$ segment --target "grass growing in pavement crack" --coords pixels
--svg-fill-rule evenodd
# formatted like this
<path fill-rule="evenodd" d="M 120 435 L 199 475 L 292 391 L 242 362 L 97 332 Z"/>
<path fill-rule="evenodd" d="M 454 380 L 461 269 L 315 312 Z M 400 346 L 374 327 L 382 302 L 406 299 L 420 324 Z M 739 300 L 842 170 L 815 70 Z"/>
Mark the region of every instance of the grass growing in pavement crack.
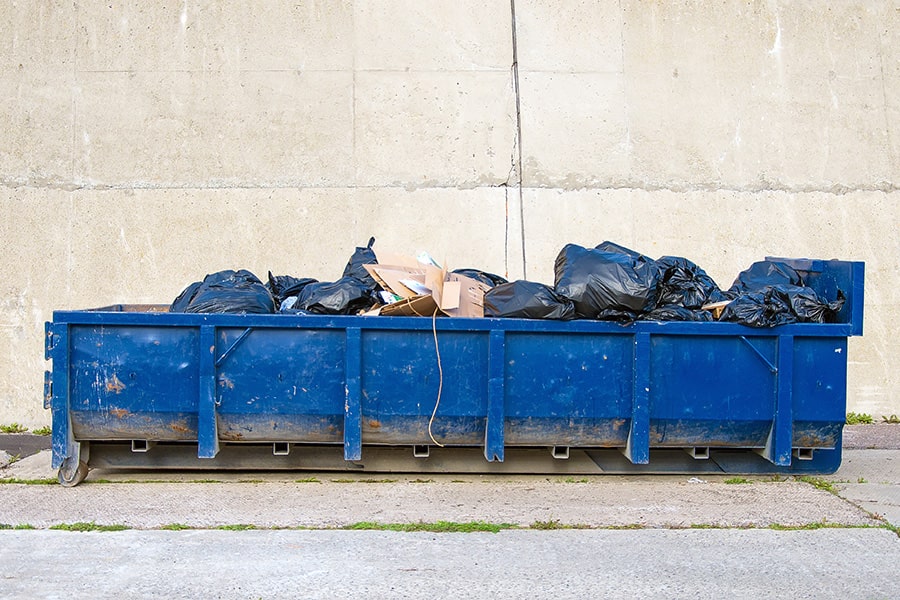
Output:
<path fill-rule="evenodd" d="M 101 525 L 94 522 L 75 522 L 77 523 L 66 524 L 66 523 L 54 525 L 49 527 L 50 530 L 57 530 L 81 532 L 99 532 L 122 531 L 130 529 L 129 527 L 120 524 L 106 525 Z"/>
<path fill-rule="evenodd" d="M 563 524 L 557 519 L 552 519 L 545 521 L 536 520 L 527 528 L 535 530 L 571 530 L 592 529 L 591 525 L 581 524 Z"/>
<path fill-rule="evenodd" d="M 807 476 L 803 476 L 798 478 L 802 482 L 810 484 L 817 489 L 829 492 L 833 494 L 837 494 L 837 490 L 835 487 L 833 482 L 819 477 Z"/>
<path fill-rule="evenodd" d="M 775 523 L 769 525 L 767 529 L 779 531 L 800 531 L 826 529 L 890 529 L 890 526 L 867 524 L 842 524 L 824 520 L 800 525 L 786 525 Z"/>
<path fill-rule="evenodd" d="M 55 478 L 22 479 L 17 478 L 0 478 L 0 484 L 13 484 L 36 485 L 44 485 L 57 484 L 59 479 Z"/>
<path fill-rule="evenodd" d="M 0 424 L 0 433 L 9 434 L 13 434 L 24 433 L 28 431 L 28 428 L 17 423 L 14 422 L 10 424 Z"/>
<path fill-rule="evenodd" d="M 159 527 L 160 530 L 175 531 L 179 531 L 193 529 L 193 527 L 186 525 L 178 523 L 172 523 Z"/>
<path fill-rule="evenodd" d="M 359 522 L 340 527 L 341 530 L 368 530 L 410 532 L 455 533 L 463 533 L 484 532 L 497 533 L 502 530 L 509 529 L 518 529 L 517 525 L 506 523 L 489 523 L 482 521 L 461 522 L 438 521 L 430 523 L 423 522 L 411 523 L 393 523 Z"/>
<path fill-rule="evenodd" d="M 333 483 L 395 483 L 399 480 L 393 479 L 362 479 L 358 480 L 354 479 L 331 479 L 330 481 Z"/>
<path fill-rule="evenodd" d="M 723 481 L 724 484 L 752 484 L 753 482 L 743 477 L 732 477 Z"/>
<path fill-rule="evenodd" d="M 309 477 L 307 478 L 295 480 L 295 483 L 322 483 L 320 480 L 315 477 Z"/>
<path fill-rule="evenodd" d="M 233 531 L 239 531 L 252 530 L 257 529 L 257 526 L 250 524 L 232 524 L 230 525 L 224 525 L 218 526 L 214 529 L 220 530 Z"/>
<path fill-rule="evenodd" d="M 873 419 L 871 415 L 866 413 L 857 413 L 851 411 L 846 414 L 846 425 L 873 424 Z"/>

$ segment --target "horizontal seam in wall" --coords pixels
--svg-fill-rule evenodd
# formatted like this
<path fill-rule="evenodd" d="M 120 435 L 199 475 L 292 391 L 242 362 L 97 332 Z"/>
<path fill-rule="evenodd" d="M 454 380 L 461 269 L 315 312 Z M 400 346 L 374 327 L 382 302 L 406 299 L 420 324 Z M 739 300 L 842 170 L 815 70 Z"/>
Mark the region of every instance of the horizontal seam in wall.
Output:
<path fill-rule="evenodd" d="M 358 68 L 354 69 L 321 69 L 299 68 L 267 69 L 175 69 L 155 70 L 133 69 L 91 69 L 87 70 L 81 69 L 75 71 L 79 74 L 198 74 L 221 75 L 264 73 L 342 73 L 349 74 L 353 72 L 374 73 L 394 73 L 398 74 L 423 73 L 508 73 L 508 68 L 492 67 L 479 68 L 417 69 L 413 68 L 375 69 Z"/>
<path fill-rule="evenodd" d="M 408 191 L 435 189 L 456 189 L 462 191 L 507 187 L 506 180 L 498 178 L 495 184 L 480 182 L 434 183 L 413 185 L 402 183 L 390 183 L 363 185 L 310 184 L 298 182 L 227 183 L 189 184 L 135 182 L 111 184 L 62 182 L 48 183 L 14 180 L 0 181 L 0 186 L 9 189 L 25 188 L 32 189 L 48 189 L 66 191 L 187 190 L 272 189 L 404 189 Z M 801 194 L 818 193 L 822 194 L 841 195 L 857 192 L 873 192 L 892 193 L 900 191 L 900 186 L 888 183 L 877 185 L 848 185 L 838 184 L 828 187 L 792 186 L 723 186 L 696 184 L 690 185 L 657 185 L 629 182 L 620 184 L 575 186 L 522 186 L 523 190 L 588 191 L 602 192 L 623 190 L 628 191 L 688 193 L 760 193 L 777 192 Z"/>

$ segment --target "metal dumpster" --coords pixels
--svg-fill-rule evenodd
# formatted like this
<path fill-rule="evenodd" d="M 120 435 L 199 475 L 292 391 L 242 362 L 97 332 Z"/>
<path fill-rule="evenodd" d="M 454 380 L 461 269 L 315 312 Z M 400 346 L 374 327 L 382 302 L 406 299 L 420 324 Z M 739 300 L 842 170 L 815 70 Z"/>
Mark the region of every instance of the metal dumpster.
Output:
<path fill-rule="evenodd" d="M 847 299 L 835 323 L 786 325 L 764 330 L 726 322 L 638 322 L 628 325 L 594 321 L 555 322 L 509 319 L 203 314 L 168 313 L 165 306 L 122 305 L 93 310 L 56 312 L 46 327 L 46 358 L 53 361 L 45 382 L 45 407 L 52 410 L 53 464 L 63 485 L 77 485 L 91 468 L 165 469 L 287 469 L 410 472 L 679 473 L 831 473 L 839 467 L 846 409 L 847 337 L 862 334 L 864 263 L 780 258 L 793 266 L 816 292 L 833 299 L 841 289 Z"/>

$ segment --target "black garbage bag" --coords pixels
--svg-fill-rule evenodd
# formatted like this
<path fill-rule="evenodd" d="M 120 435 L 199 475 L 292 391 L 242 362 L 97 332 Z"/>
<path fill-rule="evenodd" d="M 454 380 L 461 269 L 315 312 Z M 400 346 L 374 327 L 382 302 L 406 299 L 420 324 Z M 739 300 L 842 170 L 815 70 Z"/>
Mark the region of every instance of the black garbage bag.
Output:
<path fill-rule="evenodd" d="M 651 311 L 640 316 L 638 320 L 666 321 L 714 321 L 712 313 L 706 310 L 690 309 L 680 305 L 674 304 L 658 306 Z"/>
<path fill-rule="evenodd" d="M 267 286 L 273 296 L 276 305 L 280 306 L 286 298 L 299 295 L 301 291 L 305 286 L 318 281 L 312 278 L 299 278 L 287 275 L 281 276 L 273 276 L 272 271 L 268 272 L 268 282 Z"/>
<path fill-rule="evenodd" d="M 785 263 L 777 261 L 759 261 L 754 263 L 747 269 L 740 273 L 728 292 L 729 296 L 734 297 L 747 292 L 760 291 L 767 287 L 781 285 L 804 286 L 802 279 L 797 271 Z"/>
<path fill-rule="evenodd" d="M 273 278 L 270 273 L 269 284 L 278 299 L 279 312 L 291 314 L 356 314 L 374 306 L 376 299 L 375 293 L 381 288 L 362 265 L 377 264 L 377 258 L 372 248 L 376 238 L 371 237 L 366 247 L 357 247 L 344 269 L 342 278 L 333 282 L 322 282 L 308 278 L 301 279 L 287 276 Z"/>
<path fill-rule="evenodd" d="M 699 309 L 706 304 L 730 299 L 720 289 L 713 279 L 700 267 L 686 258 L 670 256 L 665 256 L 658 259 L 656 263 L 659 267 L 658 306 L 676 305 L 693 310 Z M 665 319 L 669 320 L 697 320 L 695 319 Z"/>
<path fill-rule="evenodd" d="M 512 282 L 499 284 L 487 291 L 484 296 L 484 317 L 491 317 L 568 320 L 575 318 L 575 312 L 574 305 L 571 300 L 560 298 L 550 287 L 543 284 L 529 281 L 520 280 Z"/>
<path fill-rule="evenodd" d="M 343 272 L 342 277 L 353 277 L 365 283 L 373 290 L 379 287 L 378 285 L 368 272 L 363 265 L 370 264 L 378 264 L 377 258 L 372 248 L 376 238 L 371 237 L 366 247 L 356 247 L 355 251 L 349 260 Z"/>
<path fill-rule="evenodd" d="M 557 294 L 574 302 L 577 315 L 586 318 L 598 318 L 601 313 L 608 309 L 639 314 L 651 310 L 656 305 L 658 277 L 658 270 L 654 261 L 622 252 L 612 252 L 586 248 L 573 244 L 568 244 L 560 251 L 555 263 L 555 290 Z"/>
<path fill-rule="evenodd" d="M 834 322 L 837 314 L 841 309 L 845 301 L 845 296 L 842 291 L 838 291 L 836 300 L 829 302 L 818 295 L 815 291 L 808 287 L 800 287 L 784 285 L 774 286 L 775 292 L 781 296 L 790 304 L 792 312 L 797 318 L 799 322 L 812 322 L 819 323 Z"/>
<path fill-rule="evenodd" d="M 599 312 L 595 318 L 596 320 L 605 321 L 611 321 L 626 325 L 631 323 L 637 320 L 638 316 L 635 312 L 612 308 L 608 308 Z"/>
<path fill-rule="evenodd" d="M 797 318 L 793 313 L 789 303 L 775 293 L 773 288 L 766 288 L 762 290 L 741 294 L 724 308 L 719 320 L 734 322 L 757 328 L 771 327 L 798 322 Z"/>
<path fill-rule="evenodd" d="M 180 293 L 170 306 L 169 312 L 185 312 L 191 301 L 197 293 L 200 287 L 204 285 L 204 281 L 199 281 L 191 284 Z M 211 276 L 208 274 L 207 278 Z"/>
<path fill-rule="evenodd" d="M 464 268 L 454 270 L 453 273 L 462 275 L 470 278 L 492 287 L 508 283 L 508 280 L 501 276 L 475 269 Z"/>
<path fill-rule="evenodd" d="M 607 240 L 595 246 L 595 250 L 620 254 L 624 254 L 638 260 L 642 260 L 648 262 L 653 262 L 653 259 L 636 251 Z"/>
<path fill-rule="evenodd" d="M 333 282 L 318 282 L 309 284 L 303 287 L 296 300 L 288 305 L 282 312 L 291 312 L 302 311 L 317 314 L 354 314 L 372 307 L 375 303 L 372 288 L 366 283 L 354 277 L 347 276 Z M 289 298 L 282 303 L 283 308 Z"/>
<path fill-rule="evenodd" d="M 832 321 L 843 306 L 846 297 L 840 291 L 836 300 L 831 302 L 823 299 L 811 288 L 791 285 L 776 285 L 766 287 L 761 290 L 743 294 L 726 306 L 719 320 L 736 322 L 753 327 L 768 327 L 799 322 L 813 322 L 822 323 Z"/>
<path fill-rule="evenodd" d="M 273 313 L 275 306 L 273 298 L 266 286 L 254 275 L 246 270 L 226 270 L 207 275 L 202 282 L 193 283 L 180 294 L 170 307 L 170 312 L 203 313 L 245 313 L 262 314 Z"/>

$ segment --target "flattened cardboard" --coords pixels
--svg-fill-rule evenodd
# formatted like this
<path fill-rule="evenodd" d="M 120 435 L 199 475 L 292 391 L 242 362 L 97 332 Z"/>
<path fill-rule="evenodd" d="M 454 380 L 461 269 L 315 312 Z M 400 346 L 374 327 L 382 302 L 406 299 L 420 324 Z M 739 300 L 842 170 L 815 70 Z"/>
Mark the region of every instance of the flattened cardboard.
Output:
<path fill-rule="evenodd" d="M 457 309 L 460 307 L 460 302 L 461 282 L 457 281 L 444 281 L 443 286 L 440 307 L 442 311 Z"/>
<path fill-rule="evenodd" d="M 417 316 L 432 317 L 437 307 L 432 295 L 425 295 L 412 298 L 408 298 L 381 308 L 380 314 L 386 316 Z"/>
<path fill-rule="evenodd" d="M 403 279 L 413 279 L 425 285 L 424 270 L 406 269 L 402 267 L 374 265 L 363 265 L 366 269 L 379 284 L 384 288 L 404 298 L 411 298 L 420 295 L 415 291 L 406 286 L 402 282 Z"/>
<path fill-rule="evenodd" d="M 459 296 L 459 308 L 446 311 L 449 316 L 476 318 L 480 318 L 484 317 L 483 304 L 484 293 L 491 287 L 469 277 L 449 272 L 445 286 L 450 282 L 459 282 L 460 287 Z"/>
<path fill-rule="evenodd" d="M 385 263 L 374 265 L 365 265 L 366 269 L 381 286 L 402 297 L 403 300 L 381 307 L 380 314 L 387 316 L 433 316 L 436 310 L 442 316 L 479 318 L 483 316 L 483 295 L 491 287 L 463 275 L 448 272 L 432 265 L 424 265 L 414 261 L 397 259 L 392 257 L 390 261 L 404 263 L 399 265 L 389 265 Z M 431 290 L 431 294 L 419 294 L 401 282 L 410 278 Z"/>
<path fill-rule="evenodd" d="M 409 269 L 418 270 L 424 267 L 415 257 L 386 253 L 379 251 L 377 255 L 378 257 L 378 265 L 373 266 L 398 267 L 405 269 Z"/>

